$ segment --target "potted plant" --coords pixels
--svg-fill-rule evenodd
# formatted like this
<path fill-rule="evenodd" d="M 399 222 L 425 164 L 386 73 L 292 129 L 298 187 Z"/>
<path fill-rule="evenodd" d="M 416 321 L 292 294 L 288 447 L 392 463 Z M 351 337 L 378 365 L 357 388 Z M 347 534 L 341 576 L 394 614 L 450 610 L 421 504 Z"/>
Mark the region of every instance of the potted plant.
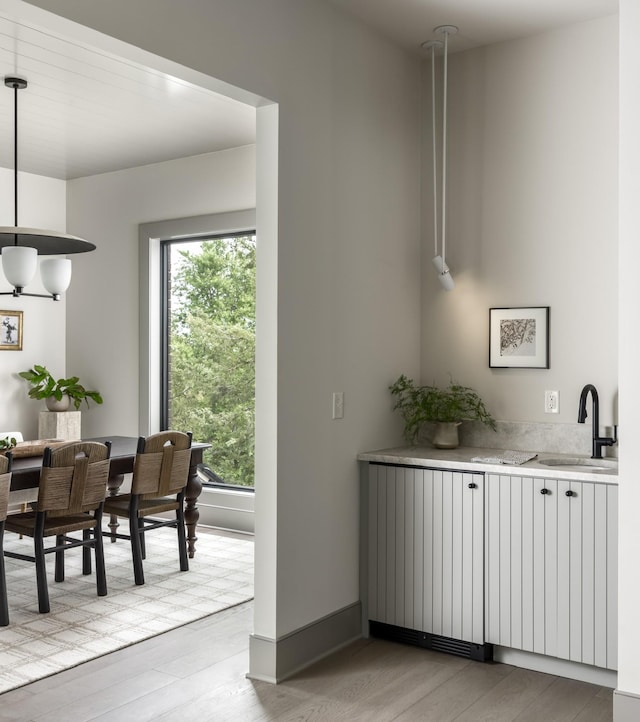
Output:
<path fill-rule="evenodd" d="M 33 368 L 19 373 L 19 376 L 28 381 L 32 387 L 28 393 L 29 397 L 35 399 L 44 399 L 49 411 L 66 411 L 72 400 L 77 411 L 84 400 L 89 407 L 89 399 L 98 404 L 102 404 L 103 400 L 100 393 L 94 390 L 88 390 L 79 383 L 79 377 L 61 378 L 56 380 L 51 374 L 46 367 L 34 364 Z"/>
<path fill-rule="evenodd" d="M 473 389 L 460 385 L 452 380 L 446 388 L 440 388 L 432 385 L 416 386 L 413 381 L 402 374 L 395 383 L 388 388 L 396 399 L 394 410 L 399 410 L 405 422 L 404 436 L 411 443 L 416 443 L 424 425 L 428 423 L 436 423 L 436 429 L 432 444 L 438 448 L 454 448 L 458 446 L 458 427 L 464 421 L 479 421 L 496 431 L 496 424 L 481 398 Z"/>
<path fill-rule="evenodd" d="M 17 444 L 17 439 L 11 436 L 7 436 L 0 439 L 0 455 L 14 448 Z"/>

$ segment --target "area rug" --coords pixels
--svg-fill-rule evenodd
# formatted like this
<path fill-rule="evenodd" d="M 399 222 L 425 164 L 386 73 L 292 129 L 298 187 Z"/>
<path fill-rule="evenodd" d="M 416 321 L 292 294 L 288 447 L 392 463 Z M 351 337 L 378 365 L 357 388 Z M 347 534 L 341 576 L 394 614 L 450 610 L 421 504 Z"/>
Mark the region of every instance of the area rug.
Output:
<path fill-rule="evenodd" d="M 253 595 L 253 540 L 199 532 L 195 555 L 187 572 L 180 572 L 175 530 L 161 529 L 147 535 L 147 555 L 144 563 L 145 585 L 135 587 L 129 542 L 120 540 L 114 544 L 105 539 L 105 556 L 108 590 L 107 597 L 97 597 L 95 575 L 83 576 L 81 572 L 81 549 L 65 553 L 66 577 L 63 583 L 53 581 L 54 555 L 48 555 L 47 564 L 51 610 L 50 614 L 39 614 L 38 609 L 34 564 L 9 558 L 5 559 L 9 602 L 10 626 L 0 628 L 0 693 L 34 681 L 251 599 Z M 5 549 L 31 552 L 32 539 L 18 539 L 16 535 L 5 534 Z"/>

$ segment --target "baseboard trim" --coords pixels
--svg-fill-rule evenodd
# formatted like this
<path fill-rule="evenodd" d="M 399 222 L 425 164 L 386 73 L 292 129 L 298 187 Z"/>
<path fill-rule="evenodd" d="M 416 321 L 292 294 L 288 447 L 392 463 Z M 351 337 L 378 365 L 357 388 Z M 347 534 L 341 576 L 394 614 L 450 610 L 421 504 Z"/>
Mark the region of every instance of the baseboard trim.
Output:
<path fill-rule="evenodd" d="M 198 509 L 200 513 L 199 523 L 216 528 L 253 534 L 255 525 L 254 520 L 254 493 L 232 489 L 204 487 L 198 499 Z"/>
<path fill-rule="evenodd" d="M 532 670 L 555 675 L 615 689 L 617 682 L 617 675 L 616 671 L 524 651 L 495 645 L 494 650 L 494 661 Z"/>
<path fill-rule="evenodd" d="M 614 722 L 637 722 L 640 718 L 640 696 L 632 693 L 620 691 L 616 689 L 613 694 L 613 716 Z"/>
<path fill-rule="evenodd" d="M 249 678 L 276 684 L 361 637 L 361 603 L 357 602 L 338 611 L 275 640 L 255 635 L 250 636 L 250 665 Z"/>

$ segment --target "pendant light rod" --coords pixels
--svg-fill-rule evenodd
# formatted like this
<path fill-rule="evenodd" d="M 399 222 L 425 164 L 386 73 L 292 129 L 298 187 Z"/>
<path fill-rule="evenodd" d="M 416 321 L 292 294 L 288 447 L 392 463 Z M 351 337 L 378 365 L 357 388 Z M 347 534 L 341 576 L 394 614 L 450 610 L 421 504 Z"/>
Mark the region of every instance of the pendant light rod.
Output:
<path fill-rule="evenodd" d="M 18 90 L 27 88 L 27 82 L 25 79 L 9 76 L 4 79 L 5 86 L 14 89 L 14 225 L 18 227 Z M 17 233 L 14 240 L 14 245 L 18 245 Z"/>
<path fill-rule="evenodd" d="M 28 246 L 36 249 L 38 255 L 67 255 L 92 251 L 96 248 L 95 244 L 72 235 L 49 230 L 20 227 L 18 223 L 18 115 L 18 91 L 27 87 L 27 83 L 25 79 L 13 76 L 6 76 L 3 81 L 6 87 L 14 90 L 14 120 L 15 124 L 14 133 L 14 198 L 15 226 L 0 226 L 0 249 L 11 245 Z"/>
<path fill-rule="evenodd" d="M 433 157 L 433 191 L 434 213 L 434 247 L 435 255 L 437 255 L 438 221 L 437 206 L 438 202 L 437 195 L 437 160 L 436 137 L 436 86 L 435 63 L 435 44 L 431 46 L 432 63 L 432 135 Z"/>
<path fill-rule="evenodd" d="M 13 85 L 14 91 L 14 226 L 18 226 L 18 84 Z M 17 233 L 14 240 L 14 245 L 18 246 Z"/>
<path fill-rule="evenodd" d="M 432 79 L 432 142 L 433 146 L 434 226 L 434 250 L 435 254 L 432 260 L 438 274 L 439 281 L 445 290 L 449 291 L 453 289 L 455 284 L 445 260 L 446 246 L 446 181 L 447 159 L 447 95 L 448 73 L 448 36 L 457 32 L 457 27 L 452 25 L 443 25 L 434 28 L 434 32 L 444 36 L 444 42 L 434 41 L 423 43 L 422 47 L 431 49 Z M 444 46 L 443 85 L 443 110 L 441 176 L 441 205 L 442 209 L 440 222 L 441 236 L 441 253 L 438 255 L 438 221 L 437 178 L 436 115 L 436 92 L 435 49 Z"/>
<path fill-rule="evenodd" d="M 436 83 L 435 54 L 436 50 L 443 47 L 442 41 L 430 41 L 422 44 L 422 47 L 431 51 L 431 76 L 432 93 L 431 104 L 432 126 L 432 146 L 433 168 L 433 203 L 434 237 L 434 255 L 438 256 L 438 222 L 437 171 L 437 148 L 436 117 Z"/>
<path fill-rule="evenodd" d="M 13 84 L 14 92 L 14 226 L 18 226 L 18 84 Z M 17 234 L 15 236 L 14 245 L 18 245 Z"/>
<path fill-rule="evenodd" d="M 52 231 L 19 227 L 18 222 L 18 91 L 27 88 L 26 79 L 8 75 L 4 80 L 5 86 L 14 92 L 14 227 L 0 227 L 0 249 L 2 253 L 2 269 L 7 280 L 13 287 L 12 291 L 0 293 L 0 296 L 9 295 L 15 297 L 26 296 L 52 299 L 57 302 L 69 286 L 71 275 L 71 261 L 65 258 L 47 259 L 40 264 L 40 273 L 43 285 L 49 294 L 25 293 L 24 288 L 33 278 L 38 268 L 37 255 L 49 255 L 64 256 L 74 253 L 87 252 L 95 249 L 95 245 L 77 237 Z"/>
<path fill-rule="evenodd" d="M 444 38 L 443 81 L 443 119 L 442 142 L 442 189 L 441 193 L 442 205 L 441 234 L 442 264 L 446 268 L 446 187 L 447 165 L 447 118 L 448 64 L 448 36 L 457 33 L 458 27 L 451 25 L 443 25 L 435 28 L 434 32 L 442 34 Z"/>
<path fill-rule="evenodd" d="M 441 193 L 442 207 L 441 234 L 441 243 L 443 267 L 446 263 L 446 186 L 447 164 L 447 93 L 448 71 L 448 33 L 445 33 L 444 38 L 443 82 L 443 118 L 442 141 L 442 189 Z"/>

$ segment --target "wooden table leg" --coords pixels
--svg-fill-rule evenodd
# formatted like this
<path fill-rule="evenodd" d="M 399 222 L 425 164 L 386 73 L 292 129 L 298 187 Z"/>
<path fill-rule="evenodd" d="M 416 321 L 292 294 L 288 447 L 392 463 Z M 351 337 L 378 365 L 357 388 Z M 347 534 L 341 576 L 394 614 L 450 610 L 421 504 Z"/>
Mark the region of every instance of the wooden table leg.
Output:
<path fill-rule="evenodd" d="M 124 474 L 110 474 L 107 484 L 107 488 L 110 496 L 116 496 L 119 492 L 124 480 Z M 116 533 L 119 526 L 117 515 L 110 515 L 110 520 L 108 525 L 111 533 Z M 111 537 L 110 539 L 111 543 L 115 543 L 117 538 Z"/>
<path fill-rule="evenodd" d="M 188 547 L 188 554 L 189 558 L 193 558 L 195 554 L 195 544 L 197 540 L 196 531 L 196 527 L 200 515 L 197 506 L 197 501 L 202 489 L 202 484 L 197 473 L 197 465 L 202 459 L 202 451 L 198 455 L 195 451 L 192 451 L 189 475 L 185 492 L 185 509 L 184 513 Z"/>

